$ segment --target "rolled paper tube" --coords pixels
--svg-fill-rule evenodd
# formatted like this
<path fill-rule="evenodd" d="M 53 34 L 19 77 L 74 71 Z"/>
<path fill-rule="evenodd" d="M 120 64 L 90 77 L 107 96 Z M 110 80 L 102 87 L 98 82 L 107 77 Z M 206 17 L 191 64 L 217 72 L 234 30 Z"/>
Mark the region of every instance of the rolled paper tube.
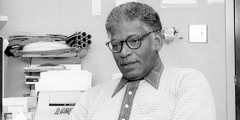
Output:
<path fill-rule="evenodd" d="M 84 48 L 88 48 L 89 46 L 90 45 L 86 43 L 86 47 Z"/>
<path fill-rule="evenodd" d="M 86 38 L 82 38 L 82 41 L 85 42 L 88 40 Z"/>
<path fill-rule="evenodd" d="M 78 33 L 77 32 L 73 34 L 66 38 L 67 39 L 71 38 L 77 35 Z"/>
<path fill-rule="evenodd" d="M 82 43 L 82 47 L 83 49 L 87 48 L 87 44 L 86 43 Z"/>
<path fill-rule="evenodd" d="M 78 45 L 77 48 L 82 48 L 82 46 Z"/>
<path fill-rule="evenodd" d="M 69 46 L 72 46 L 73 42 L 74 41 L 70 41 L 66 44 Z"/>
<path fill-rule="evenodd" d="M 84 49 L 85 49 L 85 45 L 84 47 L 81 43 L 81 45 L 79 45 L 76 47 L 81 49 L 79 50 Z"/>
<path fill-rule="evenodd" d="M 74 44 L 70 47 L 78 47 L 76 46 L 78 45 Z"/>
<path fill-rule="evenodd" d="M 82 32 L 82 36 L 85 37 L 86 37 L 87 33 L 86 32 Z"/>
<path fill-rule="evenodd" d="M 79 45 L 83 44 L 82 43 L 81 39 L 80 41 L 79 39 L 76 44 Z"/>
<path fill-rule="evenodd" d="M 66 38 L 65 37 L 65 41 L 67 41 L 67 42 L 71 40 L 73 38 L 77 36 L 75 35 L 79 34 L 77 32 L 75 33 L 70 36 Z"/>
<path fill-rule="evenodd" d="M 76 38 L 77 37 L 73 37 L 64 41 L 67 43 L 71 42 L 69 41 L 74 41 Z"/>
<path fill-rule="evenodd" d="M 92 42 L 92 41 L 88 39 L 86 43 L 90 45 Z"/>
<path fill-rule="evenodd" d="M 77 38 L 79 40 L 82 38 L 81 35 L 78 35 Z"/>
<path fill-rule="evenodd" d="M 74 44 L 77 44 L 78 40 L 79 41 L 77 37 L 77 35 L 74 41 Z"/>
<path fill-rule="evenodd" d="M 89 34 L 87 36 L 88 39 L 91 39 L 92 36 Z"/>
<path fill-rule="evenodd" d="M 76 45 L 75 40 L 73 40 L 70 45 L 71 46 L 73 46 L 75 43 Z"/>

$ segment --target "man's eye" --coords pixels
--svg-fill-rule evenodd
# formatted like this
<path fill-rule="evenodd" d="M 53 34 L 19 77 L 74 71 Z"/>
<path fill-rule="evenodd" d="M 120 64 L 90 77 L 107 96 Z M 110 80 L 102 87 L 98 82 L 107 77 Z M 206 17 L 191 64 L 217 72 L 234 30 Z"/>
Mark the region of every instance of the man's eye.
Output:
<path fill-rule="evenodd" d="M 133 39 L 129 39 L 128 42 L 131 43 L 138 43 L 139 41 L 139 39 L 137 38 L 131 38 Z"/>
<path fill-rule="evenodd" d="M 112 47 L 114 48 L 119 47 L 119 43 L 111 43 Z"/>

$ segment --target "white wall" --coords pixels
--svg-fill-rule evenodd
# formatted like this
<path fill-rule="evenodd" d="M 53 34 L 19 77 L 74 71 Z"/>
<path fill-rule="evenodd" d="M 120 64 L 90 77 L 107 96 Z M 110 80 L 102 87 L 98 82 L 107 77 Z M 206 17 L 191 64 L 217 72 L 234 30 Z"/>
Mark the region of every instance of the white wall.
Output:
<path fill-rule="evenodd" d="M 160 0 L 137 0 L 140 2 L 146 3 L 152 6 L 159 14 L 164 27 L 174 27 L 180 30 L 183 40 L 175 40 L 173 43 L 165 44 L 160 54 L 162 58 L 163 62 L 166 66 L 187 67 L 197 69 L 204 73 L 210 83 L 216 103 L 218 120 L 226 120 L 227 116 L 227 78 L 226 39 L 225 3 L 207 4 L 207 0 L 198 0 L 198 7 L 194 8 L 160 8 Z M 5 27 L 0 34 L 6 38 L 10 35 L 13 35 L 20 31 L 35 33 L 43 35 L 52 33 L 70 35 L 77 31 L 85 31 L 93 35 L 91 48 L 86 56 L 82 60 L 82 68 L 93 73 L 93 79 L 92 86 L 105 82 L 110 79 L 111 74 L 119 72 L 111 53 L 105 45 L 108 40 L 105 28 L 105 21 L 108 14 L 115 5 L 115 1 L 111 0 L 102 0 L 102 15 L 98 16 L 91 16 L 91 0 L 2 0 L 1 7 L 1 15 L 5 15 L 9 17 L 9 20 Z M 22 84 L 24 77 L 22 71 L 22 67 L 27 66 L 27 62 L 21 58 L 6 57 L 5 82 L 5 97 L 16 96 L 21 96 L 24 94 L 29 93 L 29 88 Z M 208 25 L 208 43 L 188 43 L 188 25 L 192 24 L 203 24 Z M 230 68 L 229 70 L 234 70 Z"/>

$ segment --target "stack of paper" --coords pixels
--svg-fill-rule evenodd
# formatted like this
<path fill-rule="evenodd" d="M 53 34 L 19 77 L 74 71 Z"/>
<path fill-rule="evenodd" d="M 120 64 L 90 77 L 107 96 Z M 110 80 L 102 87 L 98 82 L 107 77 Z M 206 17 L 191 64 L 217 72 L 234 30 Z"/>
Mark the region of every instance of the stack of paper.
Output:
<path fill-rule="evenodd" d="M 35 112 L 37 104 L 37 100 L 36 97 L 12 97 L 8 98 L 3 98 L 3 111 L 5 119 L 18 120 L 22 119 L 20 120 L 34 120 Z"/>
<path fill-rule="evenodd" d="M 78 57 L 49 57 L 51 58 L 45 57 L 34 57 L 32 58 L 31 59 L 31 65 L 37 65 L 49 63 L 52 64 L 69 64 L 67 65 L 73 64 L 73 65 L 77 64 L 81 64 L 81 59 Z"/>
<path fill-rule="evenodd" d="M 3 98 L 3 111 L 4 113 L 13 112 L 17 112 L 21 111 L 22 112 L 28 112 L 31 110 L 29 109 L 34 109 L 36 107 L 37 103 L 36 97 L 11 97 L 9 98 Z"/>
<path fill-rule="evenodd" d="M 40 65 L 38 66 L 24 67 L 23 70 L 24 68 L 25 72 L 45 72 L 51 70 L 62 70 L 67 69 L 62 65 L 46 65 L 44 66 Z"/>
<path fill-rule="evenodd" d="M 65 57 L 51 58 L 35 57 L 29 60 L 30 64 L 28 67 L 24 67 L 23 70 L 25 74 L 26 82 L 23 83 L 25 84 L 29 84 L 30 86 L 30 96 L 36 96 L 38 91 L 45 90 L 60 90 L 60 88 L 55 88 L 55 86 L 59 86 L 58 87 L 62 86 L 61 89 L 68 90 L 71 88 L 75 90 L 77 88 L 82 90 L 86 90 L 86 86 L 83 87 L 79 86 L 80 82 L 81 82 L 81 85 L 89 84 L 88 88 L 91 87 L 91 74 L 88 81 L 88 82 L 83 80 L 83 81 L 78 81 L 82 78 L 78 77 L 74 77 L 75 74 L 81 74 L 81 59 L 78 57 Z M 52 82 L 56 77 L 58 80 L 58 77 L 62 78 L 66 78 L 64 82 L 58 83 L 59 81 L 60 80 Z M 68 83 L 69 79 L 76 79 L 77 83 L 75 82 Z M 41 78 L 42 78 L 42 82 L 39 82 Z M 39 75 L 42 73 L 42 76 Z M 70 88 L 66 88 L 66 86 L 68 87 Z M 88 71 L 87 74 L 89 74 Z M 70 73 L 65 73 L 68 72 Z"/>
<path fill-rule="evenodd" d="M 41 72 L 39 82 L 35 84 L 35 86 L 36 92 L 40 91 L 51 90 L 77 90 L 84 91 L 91 87 L 91 80 L 92 74 L 87 71 L 83 70 L 63 70 L 59 71 L 53 71 Z"/>
<path fill-rule="evenodd" d="M 54 65 L 51 63 L 46 63 L 48 64 L 35 65 L 31 65 L 28 67 L 24 67 L 23 69 L 25 74 L 26 82 L 38 82 L 40 77 L 40 73 L 42 72 L 51 71 L 55 71 L 57 72 L 61 70 L 81 70 L 81 64 L 58 64 Z"/>
<path fill-rule="evenodd" d="M 26 57 L 76 57 L 76 56 L 80 57 L 84 57 L 87 53 L 90 48 L 90 46 L 92 43 L 91 39 L 92 37 L 91 35 L 86 33 L 87 32 L 77 32 L 77 33 L 70 36 L 69 37 L 64 35 L 51 34 L 47 34 L 47 36 L 39 35 L 13 35 L 8 38 L 9 43 L 5 51 L 3 52 L 8 56 L 20 57 L 18 56 Z M 1 21 L 1 17 L 0 15 L 0 19 Z"/>
<path fill-rule="evenodd" d="M 8 39 L 9 43 L 5 51 L 4 51 L 7 56 L 13 56 L 15 57 L 22 56 L 22 54 L 26 54 L 27 55 L 31 53 L 39 55 L 39 53 L 35 51 L 39 49 L 41 50 L 44 49 L 41 45 L 41 42 L 46 42 L 50 43 L 51 42 L 55 43 L 56 46 L 61 45 L 61 49 L 64 44 L 65 44 L 65 47 L 63 48 L 69 48 L 67 44 L 66 46 L 64 39 L 61 39 L 63 40 L 54 37 L 48 36 L 37 36 L 19 35 L 8 36 L 10 37 Z M 29 49 L 27 46 L 23 52 L 23 49 L 26 45 L 32 44 L 36 44 L 34 43 L 40 43 L 40 45 L 35 47 L 36 48 L 31 48 L 31 45 Z M 56 50 L 55 48 L 54 50 Z M 26 50 L 28 51 L 25 51 Z"/>
<path fill-rule="evenodd" d="M 66 69 L 64 65 L 55 64 L 57 65 L 51 64 L 44 64 L 40 65 L 32 65 L 29 67 L 24 67 L 23 69 L 25 74 L 26 82 L 38 82 L 40 77 L 40 73 L 43 72 L 45 72 L 51 70 L 64 70 Z"/>

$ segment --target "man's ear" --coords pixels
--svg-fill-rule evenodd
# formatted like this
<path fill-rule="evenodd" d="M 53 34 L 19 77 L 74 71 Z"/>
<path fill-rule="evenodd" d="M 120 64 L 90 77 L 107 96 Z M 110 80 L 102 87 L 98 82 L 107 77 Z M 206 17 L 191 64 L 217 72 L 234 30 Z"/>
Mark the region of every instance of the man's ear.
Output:
<path fill-rule="evenodd" d="M 161 33 L 162 32 L 157 32 L 155 33 L 154 42 L 154 48 L 157 50 L 155 51 L 160 51 L 163 45 L 163 37 Z"/>

